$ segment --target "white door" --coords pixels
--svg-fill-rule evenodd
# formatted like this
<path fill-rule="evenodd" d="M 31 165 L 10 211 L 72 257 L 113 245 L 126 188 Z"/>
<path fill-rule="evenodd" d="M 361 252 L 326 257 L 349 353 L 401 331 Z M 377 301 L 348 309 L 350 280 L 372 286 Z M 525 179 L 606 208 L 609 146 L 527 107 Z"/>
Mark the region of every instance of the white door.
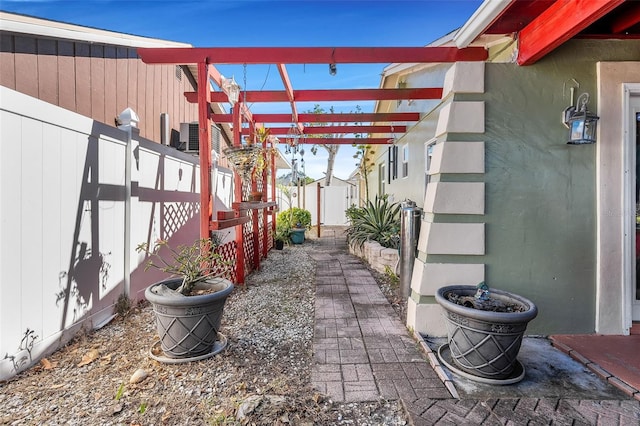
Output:
<path fill-rule="evenodd" d="M 323 206 L 323 216 L 321 220 L 324 225 L 345 225 L 347 221 L 345 212 L 348 207 L 349 196 L 347 192 L 349 187 L 343 186 L 330 186 L 322 189 L 321 197 L 323 198 L 321 202 Z"/>

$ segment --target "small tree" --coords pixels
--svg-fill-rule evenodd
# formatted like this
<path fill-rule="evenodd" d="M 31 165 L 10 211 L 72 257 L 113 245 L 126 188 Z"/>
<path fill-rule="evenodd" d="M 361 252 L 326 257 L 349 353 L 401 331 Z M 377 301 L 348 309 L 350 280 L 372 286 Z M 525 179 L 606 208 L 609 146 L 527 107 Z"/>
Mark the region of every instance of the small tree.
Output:
<path fill-rule="evenodd" d="M 330 186 L 336 157 L 340 146 L 339 144 L 316 144 L 328 152 L 327 167 L 325 181 L 325 186 Z M 334 138 L 340 138 L 344 136 L 344 134 L 329 134 L 311 135 L 309 137 L 310 139 L 317 138 L 325 138 L 329 139 Z M 320 114 L 324 114 L 328 112 L 319 105 L 315 104 L 313 110 L 307 112 L 307 113 Z M 333 126 L 337 123 L 324 124 L 322 123 L 305 123 L 305 127 L 312 126 L 324 126 L 322 125 Z M 335 114 L 334 108 L 333 106 L 329 108 L 328 113 Z M 361 113 L 362 111 L 360 106 L 356 106 L 356 113 Z M 316 151 L 312 148 L 311 152 L 315 155 Z M 361 134 L 356 134 L 355 137 L 361 137 Z M 355 125 L 361 125 L 358 121 Z"/>
<path fill-rule="evenodd" d="M 370 199 L 369 194 L 369 179 L 368 181 L 369 174 L 372 170 L 375 163 L 374 156 L 375 152 L 370 144 L 361 144 L 356 146 L 357 150 L 353 157 L 358 161 L 356 165 L 365 184 L 365 196 L 367 203 Z"/>

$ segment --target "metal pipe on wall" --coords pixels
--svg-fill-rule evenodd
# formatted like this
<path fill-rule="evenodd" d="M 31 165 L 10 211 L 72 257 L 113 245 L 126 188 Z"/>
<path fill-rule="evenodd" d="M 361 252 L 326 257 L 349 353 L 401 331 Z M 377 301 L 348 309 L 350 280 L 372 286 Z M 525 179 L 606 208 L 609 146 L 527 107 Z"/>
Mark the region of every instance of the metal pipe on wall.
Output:
<path fill-rule="evenodd" d="M 412 274 L 417 252 L 417 244 L 420 231 L 422 208 L 417 207 L 415 202 L 407 199 L 401 203 L 401 221 L 400 244 L 399 267 L 400 286 L 403 299 L 408 299 L 410 292 Z"/>

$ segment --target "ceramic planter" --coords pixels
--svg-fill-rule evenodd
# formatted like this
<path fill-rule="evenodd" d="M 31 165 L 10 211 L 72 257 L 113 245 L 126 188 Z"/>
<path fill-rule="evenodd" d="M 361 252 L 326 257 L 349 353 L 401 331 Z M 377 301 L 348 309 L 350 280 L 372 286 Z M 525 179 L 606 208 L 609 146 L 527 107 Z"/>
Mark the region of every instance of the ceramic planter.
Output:
<path fill-rule="evenodd" d="M 301 244 L 304 242 L 305 238 L 305 233 L 306 229 L 304 228 L 293 228 L 291 229 L 290 238 L 292 243 L 295 244 Z"/>
<path fill-rule="evenodd" d="M 183 296 L 168 292 L 159 291 L 159 287 L 163 284 L 174 291 L 181 283 L 181 279 L 177 278 L 159 282 L 148 287 L 145 292 L 145 297 L 153 306 L 161 349 L 166 357 L 177 359 L 201 359 L 211 353 L 218 337 L 224 305 L 234 286 L 230 281 L 220 278 L 213 278 L 204 282 L 196 284 L 196 289 L 214 289 L 212 293 L 189 296 Z"/>
<path fill-rule="evenodd" d="M 517 357 L 528 322 L 537 317 L 537 308 L 533 302 L 521 296 L 495 289 L 489 289 L 490 297 L 505 303 L 520 307 L 521 312 L 500 312 L 486 311 L 460 305 L 450 301 L 447 297 L 452 293 L 461 296 L 474 296 L 477 290 L 476 286 L 466 285 L 456 285 L 440 288 L 435 295 L 436 301 L 444 310 L 448 336 L 448 344 L 451 358 L 456 367 L 474 377 L 498 381 L 512 378 L 518 365 Z M 524 368 L 521 373 L 524 378 Z"/>

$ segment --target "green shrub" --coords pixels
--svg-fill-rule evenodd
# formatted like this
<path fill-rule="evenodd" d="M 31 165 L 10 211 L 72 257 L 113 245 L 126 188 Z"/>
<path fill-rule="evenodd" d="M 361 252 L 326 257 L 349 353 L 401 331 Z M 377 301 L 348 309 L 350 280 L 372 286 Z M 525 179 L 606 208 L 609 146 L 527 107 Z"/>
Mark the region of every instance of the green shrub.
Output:
<path fill-rule="evenodd" d="M 376 241 L 384 247 L 397 249 L 399 247 L 400 215 L 400 205 L 397 203 L 389 203 L 386 196 L 377 196 L 374 202 L 368 201 L 364 207 L 360 208 L 350 208 L 347 212 L 350 219 L 351 223 L 346 232 L 348 242 L 361 248 L 368 241 Z"/>
<path fill-rule="evenodd" d="M 276 225 L 284 227 L 300 227 L 308 229 L 311 227 L 311 213 L 307 210 L 295 207 L 288 209 L 283 211 L 278 215 Z"/>
<path fill-rule="evenodd" d="M 359 214 L 359 213 L 362 209 L 357 206 L 353 203 L 346 211 L 345 209 L 345 213 L 349 221 L 352 222 L 353 218 Z"/>
<path fill-rule="evenodd" d="M 286 243 L 290 242 L 291 229 L 288 224 L 277 224 L 274 236 L 275 241 L 282 241 Z"/>

